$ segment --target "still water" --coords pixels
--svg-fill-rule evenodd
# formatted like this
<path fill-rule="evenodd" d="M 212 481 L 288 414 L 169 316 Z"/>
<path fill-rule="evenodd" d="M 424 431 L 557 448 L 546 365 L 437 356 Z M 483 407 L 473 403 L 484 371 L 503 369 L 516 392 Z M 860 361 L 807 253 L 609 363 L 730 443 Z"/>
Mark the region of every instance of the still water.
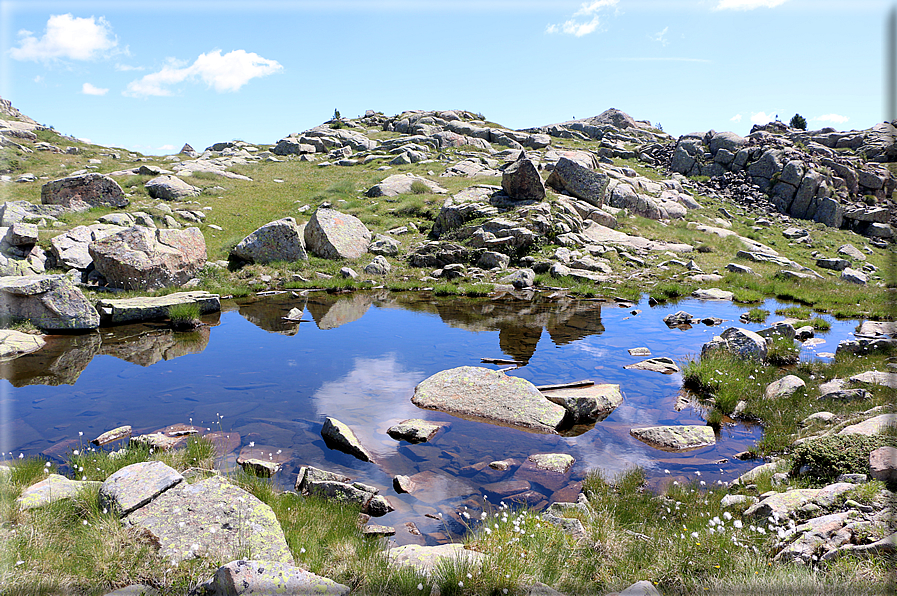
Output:
<path fill-rule="evenodd" d="M 704 423 L 700 407 L 675 408 L 681 393 L 682 376 L 622 368 L 645 358 L 629 356 L 628 348 L 647 347 L 653 355 L 679 360 L 699 354 L 702 344 L 731 325 L 757 330 L 765 325 L 739 323 L 738 316 L 748 309 L 725 302 L 690 300 L 661 306 L 541 297 L 524 300 L 511 295 L 479 300 L 442 299 L 419 294 L 362 293 L 334 296 L 315 291 L 306 296 L 289 294 L 228 303 L 197 332 L 175 334 L 163 324 L 143 324 L 104 329 L 97 334 L 50 337 L 45 349 L 7 364 L 2 371 L 0 411 L 0 449 L 9 457 L 37 455 L 59 459 L 87 440 L 120 425 L 130 424 L 137 435 L 180 422 L 230 433 L 231 440 L 220 466 L 232 468 L 241 449 L 269 454 L 285 464 L 274 480 L 290 489 L 300 466 L 307 464 L 339 472 L 380 488 L 397 510 L 376 522 L 400 528 L 413 521 L 425 536 L 415 538 L 401 529 L 394 540 L 440 542 L 464 530 L 450 512 L 502 497 L 497 482 L 514 478 L 482 466 L 494 460 L 514 459 L 518 464 L 533 453 L 563 452 L 577 458 L 569 484 L 556 492 L 534 484 L 528 498 L 534 506 L 570 497 L 587 470 L 596 468 L 612 474 L 636 465 L 643 467 L 653 484 L 700 479 L 708 483 L 731 480 L 754 465 L 731 457 L 759 440 L 762 428 L 740 424 L 723 426 L 716 445 L 682 453 L 667 453 L 644 444 L 628 435 L 632 426 Z M 625 400 L 609 417 L 574 437 L 541 435 L 467 420 L 415 407 L 410 400 L 416 383 L 439 371 L 460 366 L 481 366 L 483 357 L 515 359 L 526 364 L 508 373 L 541 385 L 586 379 L 620 385 Z M 344 421 L 378 460 L 375 465 L 329 449 L 319 434 L 326 415 Z M 448 427 L 428 443 L 413 445 L 391 439 L 385 430 L 408 417 L 445 422 Z M 826 358 L 818 353 L 834 352 L 839 341 L 850 337 L 857 322 L 829 319 L 833 329 L 817 338 L 824 342 L 802 349 L 802 358 Z M 680 309 L 698 317 L 718 317 L 726 321 L 715 328 L 701 325 L 685 330 L 667 328 L 661 318 Z M 422 489 L 413 496 L 394 493 L 391 480 L 396 473 L 415 477 Z M 293 308 L 303 309 L 305 321 L 296 324 L 282 319 Z M 772 312 L 783 305 L 771 300 L 762 307 Z M 426 516 L 445 513 L 443 522 Z"/>

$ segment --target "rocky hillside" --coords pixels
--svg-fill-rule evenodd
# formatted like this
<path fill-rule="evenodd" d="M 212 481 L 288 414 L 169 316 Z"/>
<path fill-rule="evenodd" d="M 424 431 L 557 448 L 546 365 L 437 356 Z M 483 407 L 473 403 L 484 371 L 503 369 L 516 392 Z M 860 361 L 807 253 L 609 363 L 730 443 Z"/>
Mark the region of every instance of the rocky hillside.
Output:
<path fill-rule="evenodd" d="M 807 303 L 837 314 L 887 316 L 884 268 L 888 263 L 896 179 L 887 160 L 897 158 L 897 129 L 887 122 L 865 131 L 800 131 L 778 122 L 754 129 L 748 137 L 712 131 L 675 138 L 614 108 L 591 118 L 513 131 L 466 110 L 408 111 L 391 117 L 371 110 L 361 118 L 332 120 L 265 145 L 238 141 L 218 142 L 199 153 L 186 144 L 179 155 L 153 157 L 85 144 L 40 126 L 4 101 L 0 135 L 5 202 L 0 207 L 0 226 L 6 229 L 0 252 L 0 273 L 8 276 L 58 271 L 88 288 L 155 289 L 174 285 L 203 286 L 226 293 L 240 286 L 259 290 L 336 285 L 383 285 L 402 289 L 430 287 L 442 283 L 485 283 L 521 289 L 536 286 L 570 288 L 581 294 L 631 295 L 673 282 L 673 295 L 710 285 L 726 286 L 747 303 L 764 295 L 803 296 Z M 830 280 L 843 289 L 843 301 L 823 288 Z M 850 288 L 868 284 L 878 289 L 858 297 Z M 139 265 L 126 261 L 135 250 L 142 254 Z"/>

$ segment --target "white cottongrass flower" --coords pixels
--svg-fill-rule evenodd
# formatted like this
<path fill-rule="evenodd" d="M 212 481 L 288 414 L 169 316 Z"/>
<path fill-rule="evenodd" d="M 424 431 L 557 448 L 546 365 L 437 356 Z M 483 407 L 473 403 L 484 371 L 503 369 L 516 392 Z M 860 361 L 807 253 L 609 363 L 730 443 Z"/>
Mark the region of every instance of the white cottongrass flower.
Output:
<path fill-rule="evenodd" d="M 734 527 L 738 529 L 741 529 L 743 526 L 743 524 L 741 520 L 735 520 L 733 523 Z"/>
<path fill-rule="evenodd" d="M 458 584 L 458 586 L 463 588 L 463 581 L 459 581 Z"/>
<path fill-rule="evenodd" d="M 692 532 L 691 535 L 692 538 L 696 539 L 700 536 L 699 535 L 696 531 L 694 532 Z"/>
<path fill-rule="evenodd" d="M 422 583 L 419 583 L 417 587 L 417 588 L 419 591 L 423 590 L 423 586 L 424 587 Z"/>
<path fill-rule="evenodd" d="M 733 516 L 732 515 L 730 512 L 724 512 L 723 517 L 727 520 L 731 520 Z"/>

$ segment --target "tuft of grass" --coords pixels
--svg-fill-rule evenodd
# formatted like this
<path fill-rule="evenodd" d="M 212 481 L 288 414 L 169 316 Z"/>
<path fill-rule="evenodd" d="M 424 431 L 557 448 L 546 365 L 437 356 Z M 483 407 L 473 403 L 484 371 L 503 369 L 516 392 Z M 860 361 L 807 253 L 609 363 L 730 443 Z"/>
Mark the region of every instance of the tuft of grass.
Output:
<path fill-rule="evenodd" d="M 793 323 L 793 327 L 796 329 L 805 326 L 812 326 L 815 331 L 827 331 L 831 329 L 831 323 L 828 321 L 819 317 L 813 317 L 815 318 L 799 320 Z"/>
<path fill-rule="evenodd" d="M 854 434 L 850 435 L 837 435 L 825 436 L 809 440 L 796 447 L 794 452 L 792 473 L 797 474 L 806 466 L 808 474 L 822 479 L 831 480 L 842 474 L 860 473 L 870 475 L 869 456 L 872 451 L 885 445 L 897 447 L 897 436 L 879 435 L 870 436 Z"/>
<path fill-rule="evenodd" d="M 802 306 L 793 306 L 776 309 L 775 314 L 785 317 L 803 320 L 811 318 L 811 312 L 809 308 Z"/>
<path fill-rule="evenodd" d="M 793 364 L 799 361 L 800 349 L 799 345 L 791 338 L 777 334 L 767 337 L 767 362 L 779 366 Z"/>
<path fill-rule="evenodd" d="M 431 193 L 430 188 L 423 181 L 419 180 L 414 180 L 411 185 L 410 189 L 413 194 L 427 194 Z"/>
<path fill-rule="evenodd" d="M 694 288 L 688 285 L 676 282 L 663 282 L 658 284 L 650 290 L 650 297 L 659 302 L 665 302 L 672 299 L 690 295 Z"/>
<path fill-rule="evenodd" d="M 197 327 L 201 324 L 201 311 L 199 305 L 195 303 L 183 303 L 174 305 L 168 308 L 168 313 L 172 326 L 178 329 L 189 329 Z"/>
<path fill-rule="evenodd" d="M 748 304 L 762 302 L 766 297 L 760 292 L 751 289 L 741 288 L 733 288 L 733 301 L 737 303 Z"/>
<path fill-rule="evenodd" d="M 761 323 L 765 322 L 770 313 L 769 311 L 764 309 L 758 308 L 754 308 L 743 314 L 741 318 L 748 322 L 755 323 Z"/>

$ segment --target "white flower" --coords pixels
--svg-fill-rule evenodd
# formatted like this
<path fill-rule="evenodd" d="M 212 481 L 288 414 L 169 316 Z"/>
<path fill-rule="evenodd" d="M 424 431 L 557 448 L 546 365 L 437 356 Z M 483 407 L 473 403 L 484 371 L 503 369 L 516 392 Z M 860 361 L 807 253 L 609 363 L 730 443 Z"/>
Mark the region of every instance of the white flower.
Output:
<path fill-rule="evenodd" d="M 23 459 L 24 457 L 23 453 L 20 453 L 18 457 L 18 459 Z"/>
<path fill-rule="evenodd" d="M 459 587 L 463 587 L 463 581 L 459 581 L 458 584 Z"/>
<path fill-rule="evenodd" d="M 733 516 L 732 515 L 730 512 L 724 512 L 723 517 L 727 520 L 731 520 Z"/>
<path fill-rule="evenodd" d="M 78 456 L 79 454 L 79 450 L 75 449 L 74 451 L 73 449 L 73 454 L 74 456 Z"/>
<path fill-rule="evenodd" d="M 300 549 L 300 553 L 302 554 L 306 553 L 306 549 L 303 547 L 301 548 Z"/>
<path fill-rule="evenodd" d="M 83 431 L 79 431 L 78 435 L 80 436 L 78 437 L 83 436 L 84 432 L 83 434 Z"/>
<path fill-rule="evenodd" d="M 51 463 L 50 462 L 46 462 L 45 465 L 45 467 L 49 468 L 51 465 Z"/>
<path fill-rule="evenodd" d="M 743 524 L 741 520 L 735 520 L 733 523 L 734 527 L 738 529 L 741 529 L 743 526 Z"/>
<path fill-rule="evenodd" d="M 419 583 L 417 587 L 417 588 L 419 591 L 423 590 L 423 584 L 421 583 Z"/>
<path fill-rule="evenodd" d="M 471 573 L 467 573 L 467 577 L 470 579 L 472 579 L 472 575 Z"/>
<path fill-rule="evenodd" d="M 88 524 L 88 521 L 86 520 L 82 520 L 82 524 L 85 526 L 89 525 Z"/>
<path fill-rule="evenodd" d="M 699 535 L 696 531 L 694 532 L 692 532 L 691 535 L 692 538 L 696 539 L 700 536 Z"/>
<path fill-rule="evenodd" d="M 664 470 L 665 474 L 670 474 L 670 471 L 667 469 Z"/>
<path fill-rule="evenodd" d="M 249 447 L 254 447 L 255 445 L 254 441 L 249 443 Z"/>

